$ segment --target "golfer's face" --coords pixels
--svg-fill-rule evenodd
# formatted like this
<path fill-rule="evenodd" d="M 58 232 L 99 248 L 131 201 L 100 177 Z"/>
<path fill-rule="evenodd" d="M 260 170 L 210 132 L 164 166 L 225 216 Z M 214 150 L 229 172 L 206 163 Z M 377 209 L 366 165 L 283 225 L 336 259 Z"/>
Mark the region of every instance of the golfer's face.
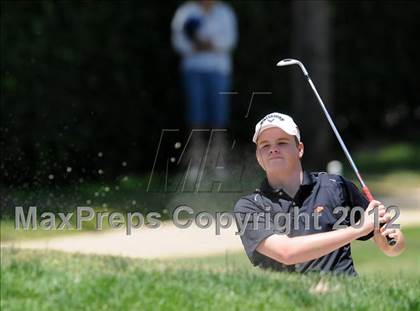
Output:
<path fill-rule="evenodd" d="M 299 162 L 300 157 L 299 149 L 296 143 L 294 136 L 288 134 L 281 129 L 277 128 L 269 128 L 261 133 L 257 141 L 257 158 L 259 163 L 265 171 L 270 171 L 282 169 L 286 170 L 295 166 L 297 162 Z"/>

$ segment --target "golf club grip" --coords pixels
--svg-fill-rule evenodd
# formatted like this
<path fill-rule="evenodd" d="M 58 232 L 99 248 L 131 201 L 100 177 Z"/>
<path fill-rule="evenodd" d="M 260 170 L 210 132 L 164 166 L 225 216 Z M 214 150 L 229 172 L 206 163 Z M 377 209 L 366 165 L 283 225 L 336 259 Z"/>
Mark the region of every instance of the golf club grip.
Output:
<path fill-rule="evenodd" d="M 370 191 L 368 187 L 367 186 L 361 187 L 364 194 L 369 201 L 370 202 L 375 199 L 373 197 L 373 196 Z M 396 240 L 393 238 L 388 237 L 390 236 L 386 236 L 388 245 L 392 246 L 396 244 Z M 384 223 L 383 227 L 385 225 Z"/>

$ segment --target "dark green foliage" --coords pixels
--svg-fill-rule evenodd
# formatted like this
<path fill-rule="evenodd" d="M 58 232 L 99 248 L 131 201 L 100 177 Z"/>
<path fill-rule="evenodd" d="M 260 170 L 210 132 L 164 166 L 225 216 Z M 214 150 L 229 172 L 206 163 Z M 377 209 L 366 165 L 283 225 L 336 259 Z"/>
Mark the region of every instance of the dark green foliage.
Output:
<path fill-rule="evenodd" d="M 81 177 L 85 179 L 112 179 L 128 170 L 133 173 L 150 172 L 161 132 L 165 128 L 184 128 L 184 108 L 178 72 L 178 58 L 170 45 L 170 22 L 179 1 L 161 3 L 149 1 L 101 2 L 1 1 L 1 102 L 0 127 L 1 178 L 2 184 L 45 184 L 49 174 L 54 174 L 56 182 L 75 182 Z M 415 2 L 331 2 L 333 35 L 331 48 L 333 53 L 334 115 L 346 141 L 360 145 L 374 140 L 397 139 L 414 140 L 419 137 L 420 109 L 417 102 L 417 87 L 420 82 L 415 70 L 419 67 L 417 31 L 419 26 L 420 5 Z M 275 68 L 275 62 L 290 55 L 290 48 L 293 38 L 291 26 L 290 2 L 258 1 L 231 2 L 238 16 L 240 37 L 234 56 L 234 90 L 240 93 L 232 97 L 232 112 L 231 133 L 240 148 L 249 143 L 254 123 L 265 113 L 276 110 L 292 113 L 290 75 Z M 272 92 L 272 95 L 255 96 L 249 118 L 244 118 L 253 92 Z M 62 173 L 68 165 L 74 169 L 69 177 Z M 104 176 L 98 176 L 97 171 L 104 168 Z M 105 154 L 100 160 L 97 156 L 99 151 Z M 308 89 L 302 79 L 302 91 Z M 311 139 L 310 133 L 304 133 L 305 139 Z M 129 164 L 127 168 L 120 166 L 123 161 Z M 312 64 L 305 64 L 310 72 Z"/>

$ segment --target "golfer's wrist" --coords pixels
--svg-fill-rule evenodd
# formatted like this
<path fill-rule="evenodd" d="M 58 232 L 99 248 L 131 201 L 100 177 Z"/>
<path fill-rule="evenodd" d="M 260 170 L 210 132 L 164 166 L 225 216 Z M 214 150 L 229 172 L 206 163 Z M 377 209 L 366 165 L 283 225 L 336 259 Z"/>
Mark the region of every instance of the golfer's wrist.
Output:
<path fill-rule="evenodd" d="M 359 238 L 367 235 L 373 230 L 366 226 L 355 227 L 351 226 L 347 228 L 349 229 L 349 230 L 354 237 L 354 239 L 358 239 Z"/>

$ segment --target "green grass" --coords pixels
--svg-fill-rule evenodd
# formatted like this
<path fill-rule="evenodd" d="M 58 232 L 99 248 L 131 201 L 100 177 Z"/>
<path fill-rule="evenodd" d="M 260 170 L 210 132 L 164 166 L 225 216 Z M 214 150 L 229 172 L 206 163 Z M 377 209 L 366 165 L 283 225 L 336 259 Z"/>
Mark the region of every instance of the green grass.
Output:
<path fill-rule="evenodd" d="M 96 231 L 96 218 L 94 218 L 90 221 L 83 222 L 80 230 L 75 229 L 77 225 L 76 221 L 75 210 L 74 214 L 70 221 L 72 228 L 46 230 L 38 227 L 34 230 L 24 230 L 21 223 L 19 229 L 16 229 L 14 220 L 10 219 L 5 219 L 0 221 L 0 235 L 1 241 L 31 240 L 37 239 L 50 238 L 59 236 L 79 234 L 85 232 L 92 231 Z M 111 227 L 107 221 L 102 222 L 102 229 L 107 230 L 111 228 Z M 92 207 L 95 212 L 103 212 L 106 210 L 100 207 L 99 207 Z M 62 223 L 58 215 L 56 213 L 56 228 Z M 106 211 L 109 213 L 119 210 L 111 210 L 107 209 Z M 39 226 L 40 217 L 38 216 L 37 226 Z M 27 209 L 24 210 L 27 212 Z"/>
<path fill-rule="evenodd" d="M 61 222 L 58 217 L 59 212 L 74 213 L 71 222 L 75 229 L 76 210 L 77 206 L 90 206 L 97 212 L 122 212 L 125 216 L 127 212 L 139 212 L 145 215 L 150 212 L 160 212 L 162 221 L 170 219 L 173 210 L 180 205 L 188 205 L 197 213 L 201 211 L 231 211 L 235 203 L 242 194 L 238 188 L 230 182 L 225 188 L 226 192 L 215 192 L 205 191 L 197 193 L 191 192 L 165 192 L 153 191 L 147 192 L 148 176 L 128 176 L 109 183 L 86 183 L 82 186 L 73 186 L 58 188 L 54 190 L 40 189 L 16 189 L 8 191 L 1 210 L 0 231 L 1 241 L 21 240 L 45 238 L 70 234 L 75 234 L 85 231 L 95 231 L 95 220 L 83 223 L 82 231 L 74 230 L 15 230 L 14 217 L 14 206 L 23 206 L 25 213 L 30 206 L 37 206 L 38 220 L 43 212 L 53 212 L 57 217 L 57 227 Z M 254 188 L 253 183 L 246 183 L 247 188 L 243 189 L 244 193 L 251 192 Z M 110 227 L 105 220 L 103 228 L 106 229 Z M 254 183 L 257 185 L 259 181 Z"/>
<path fill-rule="evenodd" d="M 71 230 L 73 231 L 65 230 L 26 230 L 20 229 L 16 231 L 14 222 L 10 220 L 3 220 L 0 222 L 1 242 L 7 241 L 28 240 L 47 238 L 66 235 L 73 234 L 77 234 L 81 232 L 85 232 L 86 231 Z"/>
<path fill-rule="evenodd" d="M 420 157 L 420 144 L 402 143 L 397 143 L 395 144 L 391 144 L 379 147 L 366 148 L 355 153 L 354 156 L 355 161 L 359 167 L 363 172 L 381 174 L 401 170 L 420 171 L 420 164 L 418 160 Z"/>
<path fill-rule="evenodd" d="M 407 195 L 420 192 L 420 144 L 406 143 L 397 143 L 374 147 L 372 146 L 361 149 L 353 154 L 354 160 L 362 176 L 374 195 L 388 196 Z M 343 154 L 341 161 L 344 165 L 344 176 L 351 179 L 358 185 L 359 184 L 353 171 Z"/>
<path fill-rule="evenodd" d="M 392 275 L 395 277 L 402 274 L 406 277 L 414 277 L 420 280 L 420 227 L 410 227 L 402 229 L 406 238 L 407 246 L 405 251 L 399 257 L 389 257 L 384 255 L 376 246 L 373 241 L 356 241 L 352 243 L 352 249 L 353 257 L 357 271 L 362 275 L 368 275 L 374 273 L 385 273 L 388 275 Z"/>
<path fill-rule="evenodd" d="M 355 244 L 353 255 L 361 277 L 355 279 L 310 275 L 287 274 L 261 270 L 250 265 L 243 253 L 193 259 L 163 260 L 139 260 L 108 256 L 95 256 L 68 254 L 57 252 L 34 251 L 10 249 L 2 249 L 1 260 L 1 310 L 56 310 L 59 305 L 61 310 L 243 310 L 251 309 L 258 310 L 335 310 L 339 309 L 368 310 L 418 310 L 420 306 L 420 243 L 419 238 L 420 228 L 410 228 L 405 231 L 407 238 L 408 250 L 398 258 L 387 258 L 374 250 L 374 246 L 369 242 Z M 330 291 L 325 293 L 315 293 L 311 291 L 321 279 L 328 284 Z"/>

